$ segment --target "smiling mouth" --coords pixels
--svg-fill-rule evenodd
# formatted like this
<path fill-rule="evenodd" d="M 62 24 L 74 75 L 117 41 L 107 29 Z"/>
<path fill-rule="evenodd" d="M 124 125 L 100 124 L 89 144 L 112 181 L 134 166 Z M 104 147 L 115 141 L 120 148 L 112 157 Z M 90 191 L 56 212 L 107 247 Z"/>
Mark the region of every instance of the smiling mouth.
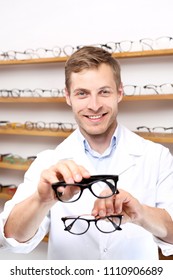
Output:
<path fill-rule="evenodd" d="M 86 117 L 92 120 L 97 120 L 101 118 L 107 114 L 105 112 L 104 114 L 96 115 L 87 115 Z"/>

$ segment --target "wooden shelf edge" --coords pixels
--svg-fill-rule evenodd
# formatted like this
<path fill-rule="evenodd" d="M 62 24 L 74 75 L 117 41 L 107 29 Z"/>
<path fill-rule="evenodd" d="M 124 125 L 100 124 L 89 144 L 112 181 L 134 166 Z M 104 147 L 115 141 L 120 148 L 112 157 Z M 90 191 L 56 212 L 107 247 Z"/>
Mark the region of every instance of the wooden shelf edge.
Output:
<path fill-rule="evenodd" d="M 0 199 L 8 200 L 12 198 L 14 196 L 6 193 L 1 193 L 0 191 Z"/>
<path fill-rule="evenodd" d="M 66 104 L 66 100 L 65 97 L 25 97 L 13 98 L 9 97 L 9 98 L 0 97 L 0 103 L 62 103 Z M 129 101 L 133 101 L 156 100 L 173 100 L 173 93 L 169 93 L 171 94 L 164 94 L 146 95 L 142 94 L 140 95 L 124 96 L 123 98 L 123 102 Z"/>
<path fill-rule="evenodd" d="M 47 58 L 37 58 L 31 59 L 15 60 L 6 60 L 0 61 L 0 65 L 17 65 L 24 64 L 22 65 L 27 64 L 38 64 L 51 63 L 64 62 L 69 58 L 67 57 L 51 57 Z"/>
<path fill-rule="evenodd" d="M 65 97 L 19 97 L 15 98 L 9 97 L 5 98 L 7 97 L 0 97 L 0 103 L 66 103 Z"/>
<path fill-rule="evenodd" d="M 0 129 L 0 134 L 9 135 L 15 135 L 40 136 L 59 137 L 65 138 L 69 136 L 72 132 L 62 132 L 64 131 L 58 132 L 54 132 L 47 130 L 41 131 L 35 130 L 29 131 L 22 129 L 17 128 L 13 129 L 8 129 L 2 128 L 4 129 Z M 151 140 L 155 142 L 164 143 L 173 143 L 173 134 L 169 133 L 152 133 L 133 131 L 137 134 L 143 137 L 144 138 Z"/>
<path fill-rule="evenodd" d="M 60 131 L 54 132 L 47 129 L 46 131 L 46 129 L 42 131 L 36 130 L 28 130 L 20 128 L 14 128 L 16 129 L 8 128 L 0 128 L 0 134 L 7 135 L 16 135 L 39 136 L 56 137 L 60 137 L 65 138 L 69 136 L 72 132 L 66 132 Z"/>
<path fill-rule="evenodd" d="M 47 234 L 43 239 L 42 241 L 47 243 L 49 238 L 49 236 Z"/>
<path fill-rule="evenodd" d="M 20 164 L 10 163 L 4 162 L 0 162 L 0 168 L 7 169 L 11 169 L 25 171 L 29 168 L 30 164 Z"/>
<path fill-rule="evenodd" d="M 173 93 L 171 94 L 165 94 L 149 95 L 144 95 L 140 94 L 142 95 L 125 96 L 123 98 L 124 103 L 126 101 L 142 101 L 147 100 L 145 101 L 150 100 L 173 100 Z"/>
<path fill-rule="evenodd" d="M 112 56 L 119 59 L 128 58 L 134 58 L 151 57 L 164 56 L 168 56 L 173 54 L 173 49 L 160 49 L 158 50 L 151 50 L 141 51 L 125 52 L 117 53 L 113 53 Z"/>
<path fill-rule="evenodd" d="M 112 56 L 119 59 L 128 58 L 148 57 L 161 56 L 166 56 L 173 55 L 173 49 L 161 49 L 157 50 L 152 50 L 140 51 L 126 52 L 116 53 L 112 53 Z M 51 57 L 49 58 L 41 58 L 33 59 L 15 60 L 2 60 L 0 61 L 0 65 L 9 65 L 36 64 L 51 63 L 66 62 L 68 58 L 69 57 Z"/>
<path fill-rule="evenodd" d="M 161 143 L 173 143 L 173 134 L 169 133 L 158 133 L 142 132 L 134 131 L 136 134 L 146 139 L 150 140 L 154 142 Z"/>

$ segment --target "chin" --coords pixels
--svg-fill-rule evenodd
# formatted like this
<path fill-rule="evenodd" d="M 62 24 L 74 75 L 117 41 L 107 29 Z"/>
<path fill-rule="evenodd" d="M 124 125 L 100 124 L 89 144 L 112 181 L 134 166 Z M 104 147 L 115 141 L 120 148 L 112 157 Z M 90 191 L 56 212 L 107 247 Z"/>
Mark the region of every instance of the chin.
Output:
<path fill-rule="evenodd" d="M 102 129 L 103 130 L 99 129 L 98 130 L 95 128 L 91 129 L 86 129 L 85 131 L 88 135 L 92 135 L 95 136 L 93 135 L 97 136 L 98 135 L 102 135 L 106 133 L 106 131 Z"/>

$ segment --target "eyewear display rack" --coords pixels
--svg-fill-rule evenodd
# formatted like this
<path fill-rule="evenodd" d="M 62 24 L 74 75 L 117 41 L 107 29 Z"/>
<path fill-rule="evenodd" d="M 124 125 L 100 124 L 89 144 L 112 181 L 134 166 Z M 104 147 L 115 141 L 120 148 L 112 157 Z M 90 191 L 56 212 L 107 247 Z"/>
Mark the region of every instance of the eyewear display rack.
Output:
<path fill-rule="evenodd" d="M 35 129 L 29 130 L 22 128 L 14 128 L 0 127 L 0 134 L 7 135 L 23 135 L 51 137 L 60 137 L 65 138 L 70 135 L 70 132 L 64 132 L 62 131 L 54 132 L 47 130 L 40 131 Z M 173 49 L 166 49 L 162 50 L 152 50 L 132 52 L 113 53 L 112 56 L 118 59 L 122 59 L 143 58 L 148 57 L 173 56 Z M 0 103 L 54 103 L 65 103 L 65 97 L 4 97 L 0 97 Z M 61 63 L 66 61 L 69 57 L 52 57 L 50 58 L 44 58 L 24 60 L 8 60 L 0 61 L 1 70 L 2 72 L 2 67 L 8 67 L 8 65 L 15 65 L 34 64 Z M 153 100 L 157 102 L 164 100 L 168 100 L 173 101 L 173 94 L 166 94 L 148 95 L 142 95 L 124 96 L 123 98 L 123 102 L 149 101 Z M 135 132 L 146 139 L 161 143 L 173 143 L 173 133 L 153 133 L 139 132 L 135 131 Z M 17 164 L 13 164 L 2 162 L 0 162 L 0 169 L 9 169 L 25 171 L 28 169 L 29 165 Z M 0 193 L 0 198 L 9 199 L 12 195 L 6 193 L 6 189 L 5 191 Z"/>

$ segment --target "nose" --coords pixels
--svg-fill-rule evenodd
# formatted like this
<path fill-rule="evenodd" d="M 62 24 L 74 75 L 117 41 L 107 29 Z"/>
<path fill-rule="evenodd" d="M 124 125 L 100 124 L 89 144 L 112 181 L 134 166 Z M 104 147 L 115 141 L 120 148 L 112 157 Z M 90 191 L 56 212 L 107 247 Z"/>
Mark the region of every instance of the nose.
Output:
<path fill-rule="evenodd" d="M 88 102 L 88 107 L 87 105 L 88 109 L 89 109 L 96 112 L 102 107 L 101 101 L 99 97 L 100 96 L 95 95 L 91 95 Z"/>

